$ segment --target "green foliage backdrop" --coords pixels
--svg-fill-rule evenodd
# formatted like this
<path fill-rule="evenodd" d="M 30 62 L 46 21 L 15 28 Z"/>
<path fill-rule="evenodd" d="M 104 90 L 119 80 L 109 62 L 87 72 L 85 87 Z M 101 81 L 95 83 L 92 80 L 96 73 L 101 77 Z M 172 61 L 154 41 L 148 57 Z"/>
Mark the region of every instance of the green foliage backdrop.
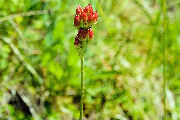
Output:
<path fill-rule="evenodd" d="M 0 0 L 0 119 L 5 120 L 9 119 L 14 120 L 69 120 L 78 119 L 79 115 L 80 89 L 80 61 L 73 43 L 77 32 L 73 25 L 73 19 L 77 5 L 81 4 L 84 8 L 89 2 L 99 14 L 98 23 L 94 28 L 95 38 L 90 42 L 85 55 L 85 98 L 84 111 L 85 119 L 90 120 L 159 120 L 163 119 L 163 105 L 162 101 L 163 81 L 163 68 L 162 63 L 163 59 L 162 50 L 163 39 L 162 35 L 163 29 L 162 4 L 162 0 L 65 0 Z M 180 120 L 180 21 L 180 0 L 167 0 L 167 39 L 165 51 L 166 51 L 166 77 L 168 81 L 167 98 L 167 106 L 168 120 Z"/>

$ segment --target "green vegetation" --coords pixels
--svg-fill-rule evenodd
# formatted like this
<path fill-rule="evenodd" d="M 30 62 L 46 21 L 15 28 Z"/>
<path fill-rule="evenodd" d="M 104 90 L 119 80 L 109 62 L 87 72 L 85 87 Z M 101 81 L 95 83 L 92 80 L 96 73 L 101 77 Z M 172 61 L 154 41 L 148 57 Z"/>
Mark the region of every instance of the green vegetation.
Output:
<path fill-rule="evenodd" d="M 160 120 L 164 119 L 164 108 L 163 93 L 164 89 L 163 60 L 165 60 L 166 69 L 165 76 L 167 84 L 166 93 L 166 114 L 167 120 L 180 120 L 180 21 L 180 4 L 179 0 L 167 0 L 166 13 L 167 14 L 165 43 L 164 48 L 163 4 L 163 0 L 0 0 L 0 120 L 5 120 L 9 119 L 14 120 L 71 120 L 79 118 L 81 82 L 81 63 L 74 45 L 74 41 L 77 31 L 73 25 L 73 20 L 76 8 L 79 3 L 84 7 L 90 2 L 95 10 L 97 10 L 99 15 L 98 22 L 93 28 L 95 36 L 86 49 L 84 68 L 85 93 L 84 100 L 84 117 L 88 120 Z M 165 50 L 165 56 L 163 57 L 163 50 Z"/>

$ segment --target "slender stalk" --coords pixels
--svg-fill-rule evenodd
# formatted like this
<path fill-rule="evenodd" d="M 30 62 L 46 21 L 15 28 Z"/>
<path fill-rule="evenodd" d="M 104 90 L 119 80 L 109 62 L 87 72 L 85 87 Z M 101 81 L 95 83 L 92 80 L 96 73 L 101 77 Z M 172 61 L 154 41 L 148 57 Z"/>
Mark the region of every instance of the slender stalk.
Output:
<path fill-rule="evenodd" d="M 83 107 L 84 93 L 84 52 L 82 53 L 81 62 L 81 96 L 80 109 L 80 120 L 82 120 L 83 116 Z"/>
<path fill-rule="evenodd" d="M 163 30 L 164 28 L 163 35 L 163 98 L 164 112 L 164 120 L 168 119 L 167 118 L 166 107 L 166 89 L 167 83 L 166 76 L 165 72 L 166 74 L 166 59 L 165 61 L 166 57 L 165 49 L 166 47 L 166 38 L 167 28 L 166 24 L 167 26 L 166 21 L 166 0 L 163 0 Z"/>

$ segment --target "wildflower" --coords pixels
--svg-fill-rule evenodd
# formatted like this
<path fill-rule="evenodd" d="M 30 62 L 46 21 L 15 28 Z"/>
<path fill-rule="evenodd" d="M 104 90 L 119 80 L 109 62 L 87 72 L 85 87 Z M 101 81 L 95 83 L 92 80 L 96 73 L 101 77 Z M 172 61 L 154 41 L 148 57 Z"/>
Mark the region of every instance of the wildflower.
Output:
<path fill-rule="evenodd" d="M 89 40 L 90 40 L 94 37 L 94 33 L 92 29 L 92 25 L 96 24 L 97 22 L 98 15 L 97 11 L 93 12 L 93 9 L 91 5 L 89 4 L 83 9 L 79 4 L 76 10 L 76 14 L 74 18 L 74 26 L 78 29 L 78 33 L 75 38 L 74 44 L 76 47 L 81 60 L 81 100 L 80 105 L 80 120 L 84 119 L 83 118 L 83 105 L 84 83 L 83 76 L 84 71 L 83 67 L 84 61 L 84 52 L 85 48 L 87 45 Z"/>

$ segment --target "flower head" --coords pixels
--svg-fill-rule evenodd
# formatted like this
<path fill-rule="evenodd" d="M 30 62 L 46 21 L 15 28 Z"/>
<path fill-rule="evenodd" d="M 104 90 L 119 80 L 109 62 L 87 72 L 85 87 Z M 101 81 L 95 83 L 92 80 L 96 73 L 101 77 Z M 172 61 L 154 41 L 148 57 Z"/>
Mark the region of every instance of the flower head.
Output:
<path fill-rule="evenodd" d="M 79 4 L 76 10 L 76 14 L 74 18 L 74 26 L 78 29 L 82 27 L 83 28 L 87 28 L 87 29 L 93 25 L 97 23 L 98 14 L 97 11 L 93 12 L 93 9 L 91 5 L 89 3 L 88 6 L 86 6 L 83 10 L 83 6 L 82 8 Z"/>
<path fill-rule="evenodd" d="M 87 45 L 89 40 L 90 40 L 94 37 L 94 33 L 92 29 L 92 26 L 97 23 L 98 14 L 97 11 L 93 11 L 93 9 L 91 5 L 89 4 L 83 9 L 79 4 L 76 10 L 76 14 L 74 18 L 74 26 L 78 29 L 78 33 L 76 37 L 75 36 L 75 40 L 74 44 L 77 48 L 79 53 L 80 49 L 81 49 L 85 50 L 84 49 Z"/>

